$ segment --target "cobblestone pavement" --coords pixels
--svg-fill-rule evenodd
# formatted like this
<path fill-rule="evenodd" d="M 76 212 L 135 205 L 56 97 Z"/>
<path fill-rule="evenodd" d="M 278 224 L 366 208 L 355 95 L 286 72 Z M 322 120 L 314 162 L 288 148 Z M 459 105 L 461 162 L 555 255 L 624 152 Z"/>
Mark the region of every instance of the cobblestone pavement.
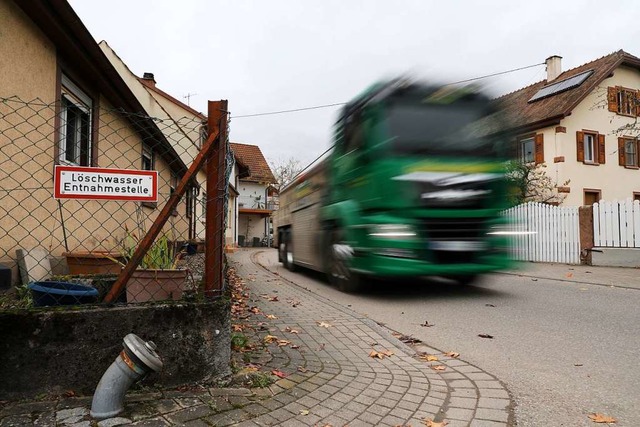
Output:
<path fill-rule="evenodd" d="M 468 426 L 485 427 L 514 425 L 511 400 L 508 392 L 498 379 L 476 367 L 422 344 L 409 346 L 375 322 L 283 279 L 258 265 L 259 250 L 242 250 L 229 257 L 251 293 L 248 304 L 257 308 L 247 321 L 253 324 L 260 340 L 270 342 L 268 350 L 250 361 L 262 365 L 263 370 L 273 371 L 283 378 L 266 388 L 214 388 L 185 392 L 169 391 L 128 396 L 123 416 L 98 422 L 89 417 L 90 398 L 78 398 L 52 402 L 7 403 L 0 411 L 0 426 L 75 426 L 79 427 L 128 425 L 145 426 L 231 426 L 413 426 L 428 425 L 427 420 L 446 421 L 448 427 Z"/>

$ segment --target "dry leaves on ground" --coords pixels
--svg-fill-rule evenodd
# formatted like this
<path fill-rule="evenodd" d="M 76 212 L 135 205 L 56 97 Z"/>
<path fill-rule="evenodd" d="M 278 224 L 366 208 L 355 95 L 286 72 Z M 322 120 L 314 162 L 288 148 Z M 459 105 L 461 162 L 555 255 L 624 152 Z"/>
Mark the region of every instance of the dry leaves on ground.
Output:
<path fill-rule="evenodd" d="M 294 334 L 299 334 L 299 331 L 290 327 L 286 327 L 285 329 L 285 333 L 286 332 Z"/>
<path fill-rule="evenodd" d="M 288 374 L 285 373 L 281 371 L 277 370 L 272 370 L 271 373 L 276 376 L 280 378 L 285 378 Z"/>
<path fill-rule="evenodd" d="M 456 352 L 451 351 L 449 352 L 444 353 L 444 355 L 453 358 L 457 358 L 461 355 L 460 354 Z"/>
<path fill-rule="evenodd" d="M 266 335 L 263 340 L 266 343 L 270 343 L 278 341 L 278 337 L 276 336 L 270 335 Z"/>
<path fill-rule="evenodd" d="M 424 361 L 430 362 L 434 361 L 438 361 L 438 357 L 434 355 L 430 355 L 426 353 L 424 353 L 419 355 L 419 359 L 423 360 Z"/>
<path fill-rule="evenodd" d="M 300 410 L 299 413 L 304 416 L 309 415 L 310 411 L 308 410 Z"/>
<path fill-rule="evenodd" d="M 370 354 L 369 352 L 369 357 L 373 358 L 384 359 L 385 357 L 389 357 L 393 355 L 394 353 L 393 351 L 389 350 L 385 350 L 381 351 L 371 350 Z"/>
<path fill-rule="evenodd" d="M 318 326 L 328 328 L 334 326 L 329 323 L 322 321 L 317 321 Z"/>
<path fill-rule="evenodd" d="M 286 346 L 292 343 L 291 342 L 291 341 L 286 340 L 282 339 L 280 340 L 278 340 L 278 346 L 283 347 L 281 346 Z"/>
<path fill-rule="evenodd" d="M 308 369 L 302 366 L 298 366 L 297 368 L 297 372 L 298 371 L 302 373 L 304 373 L 308 372 Z"/>
<path fill-rule="evenodd" d="M 446 421 L 437 422 L 430 419 L 426 419 L 422 422 L 428 427 L 444 427 L 449 423 Z"/>
<path fill-rule="evenodd" d="M 277 319 L 277 316 L 270 314 L 265 316 L 265 317 L 269 319 Z"/>
<path fill-rule="evenodd" d="M 595 423 L 604 423 L 608 424 L 615 423 L 618 421 L 614 418 L 600 413 L 594 413 L 587 416 Z"/>
<path fill-rule="evenodd" d="M 431 365 L 430 368 L 437 371 L 442 371 L 446 370 L 446 366 L 442 365 Z"/>
<path fill-rule="evenodd" d="M 493 339 L 495 337 L 489 334 L 478 334 L 478 337 L 489 339 Z"/>

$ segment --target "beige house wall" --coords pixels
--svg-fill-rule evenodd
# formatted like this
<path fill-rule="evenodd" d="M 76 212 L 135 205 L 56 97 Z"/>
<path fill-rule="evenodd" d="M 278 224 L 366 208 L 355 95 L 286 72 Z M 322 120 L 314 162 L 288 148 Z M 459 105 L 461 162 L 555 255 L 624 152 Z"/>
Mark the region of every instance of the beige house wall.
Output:
<path fill-rule="evenodd" d="M 623 86 L 629 88 L 640 89 L 640 72 L 626 67 L 620 67 L 615 71 L 613 76 L 604 80 L 595 90 L 584 99 L 560 125 L 566 127 L 566 133 L 555 134 L 555 140 L 545 137 L 545 160 L 553 166 L 553 156 L 547 155 L 547 141 L 553 141 L 558 150 L 556 156 L 564 156 L 565 162 L 556 164 L 558 172 L 558 181 L 571 180 L 569 186 L 571 190 L 562 205 L 577 206 L 584 204 L 583 190 L 588 189 L 596 189 L 601 190 L 602 201 L 623 200 L 633 196 L 633 192 L 640 192 L 640 169 L 629 169 L 619 165 L 618 158 L 618 136 L 638 137 L 638 125 L 632 130 L 620 133 L 617 131 L 626 125 L 633 125 L 637 119 L 620 115 L 607 110 L 607 86 Z M 588 165 L 577 161 L 577 152 L 576 131 L 592 130 L 605 135 L 605 143 L 606 163 L 598 165 Z"/>
<path fill-rule="evenodd" d="M 3 148 L 0 154 L 2 185 L 0 189 L 0 214 L 2 218 L 0 229 L 0 262 L 13 267 L 16 281 L 15 249 L 42 247 L 56 257 L 65 251 L 64 229 L 69 250 L 113 249 L 125 233 L 125 229 L 142 232 L 148 229 L 169 196 L 170 170 L 166 160 L 157 155 L 155 166 L 160 173 L 158 208 L 141 207 L 138 202 L 64 200 L 59 204 L 53 197 L 53 175 L 56 137 L 55 132 L 55 108 L 58 67 L 55 47 L 12 1 L 0 0 L 0 58 L 5 58 L 0 63 L 0 98 L 13 98 L 0 104 L 0 137 Z M 99 110 L 99 122 L 96 141 L 98 145 L 97 166 L 132 169 L 141 169 L 142 142 L 129 120 L 116 111 L 102 96 L 92 100 Z M 187 237 L 186 209 L 183 203 L 164 229 L 179 238 Z"/>
<path fill-rule="evenodd" d="M 37 98 L 48 104 L 55 100 L 56 77 L 56 51 L 54 46 L 13 1 L 7 0 L 0 0 L 0 63 L 0 76 L 2 83 L 0 87 L 0 98 L 8 97 L 19 94 L 23 101 L 32 100 Z"/>
<path fill-rule="evenodd" d="M 144 108 L 147 114 L 152 117 L 162 119 L 159 125 L 164 135 L 170 142 L 184 163 L 189 167 L 199 153 L 200 129 L 202 125 L 202 118 L 185 109 L 166 98 L 148 88 L 138 80 L 137 76 L 133 73 L 116 53 L 106 42 L 102 41 L 99 46 Z M 197 208 L 199 204 L 205 202 L 203 198 L 206 193 L 206 172 L 203 168 L 197 175 L 196 179 L 200 187 L 200 193 L 194 214 L 195 232 L 195 238 L 205 239 L 205 220 L 201 209 Z M 185 204 L 183 199 L 181 206 Z"/>

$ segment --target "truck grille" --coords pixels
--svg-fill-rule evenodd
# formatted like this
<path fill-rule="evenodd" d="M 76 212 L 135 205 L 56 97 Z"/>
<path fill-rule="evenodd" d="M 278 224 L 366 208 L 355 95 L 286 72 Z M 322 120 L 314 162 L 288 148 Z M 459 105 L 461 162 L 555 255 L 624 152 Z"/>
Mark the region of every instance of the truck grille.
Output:
<path fill-rule="evenodd" d="M 425 238 L 427 248 L 429 248 L 430 242 L 475 242 L 479 244 L 485 240 L 484 236 L 486 229 L 485 218 L 430 218 L 423 221 L 423 225 L 422 234 Z M 434 250 L 432 249 L 428 251 L 428 256 L 434 262 L 442 264 L 471 263 L 475 262 L 477 254 L 483 251 L 475 249 L 465 250 Z"/>

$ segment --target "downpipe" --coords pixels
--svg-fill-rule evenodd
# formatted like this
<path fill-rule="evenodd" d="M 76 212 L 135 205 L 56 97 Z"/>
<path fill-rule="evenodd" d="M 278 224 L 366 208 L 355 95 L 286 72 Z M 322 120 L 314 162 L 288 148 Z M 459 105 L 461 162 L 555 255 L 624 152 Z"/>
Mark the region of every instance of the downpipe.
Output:
<path fill-rule="evenodd" d="M 132 384 L 152 372 L 159 372 L 162 368 L 163 364 L 156 351 L 156 345 L 151 341 L 146 342 L 134 334 L 129 334 L 124 338 L 123 349 L 115 360 L 104 373 L 94 393 L 90 414 L 94 419 L 104 419 L 114 417 L 121 413 L 124 409 L 124 396 Z"/>

